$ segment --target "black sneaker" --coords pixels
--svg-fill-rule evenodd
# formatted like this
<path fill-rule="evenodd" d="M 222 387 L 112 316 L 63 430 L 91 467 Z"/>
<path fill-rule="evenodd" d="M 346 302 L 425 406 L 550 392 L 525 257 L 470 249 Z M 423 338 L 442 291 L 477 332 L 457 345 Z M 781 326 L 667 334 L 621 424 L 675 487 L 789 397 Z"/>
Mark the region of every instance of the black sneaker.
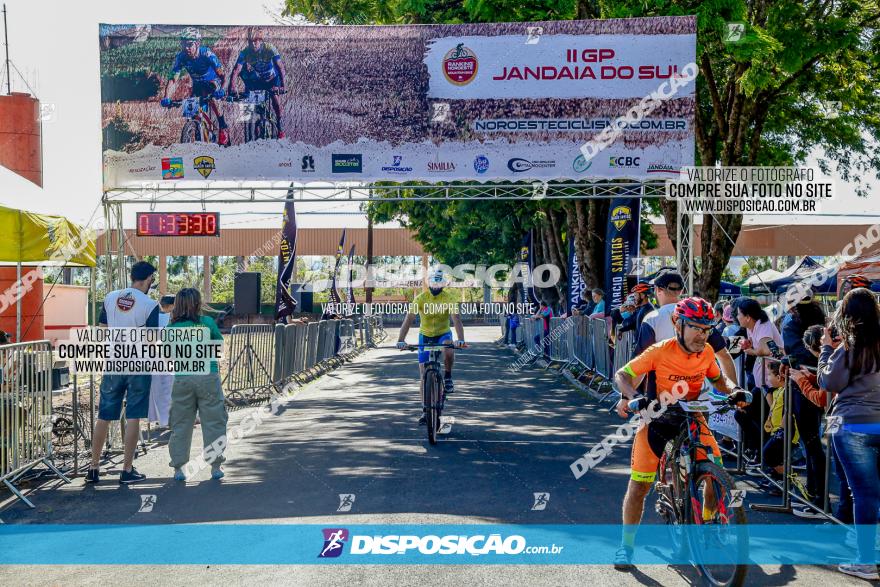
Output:
<path fill-rule="evenodd" d="M 131 484 L 139 482 L 144 480 L 147 478 L 146 475 L 139 473 L 133 466 L 131 471 L 123 471 L 120 475 L 119 484 Z"/>
<path fill-rule="evenodd" d="M 614 564 L 614 569 L 621 571 L 627 571 L 633 568 L 632 560 L 633 556 L 633 548 L 625 546 L 621 546 L 615 553 Z"/>
<path fill-rule="evenodd" d="M 420 417 L 418 421 L 418 424 L 421 425 L 426 425 L 426 415 L 423 413 Z"/>
<path fill-rule="evenodd" d="M 454 393 L 454 385 L 453 381 L 451 377 L 447 377 L 449 378 L 444 378 L 444 390 L 447 395 L 450 394 Z"/>
<path fill-rule="evenodd" d="M 92 484 L 100 482 L 100 470 L 96 468 L 89 468 L 86 475 L 84 481 L 88 484 Z"/>

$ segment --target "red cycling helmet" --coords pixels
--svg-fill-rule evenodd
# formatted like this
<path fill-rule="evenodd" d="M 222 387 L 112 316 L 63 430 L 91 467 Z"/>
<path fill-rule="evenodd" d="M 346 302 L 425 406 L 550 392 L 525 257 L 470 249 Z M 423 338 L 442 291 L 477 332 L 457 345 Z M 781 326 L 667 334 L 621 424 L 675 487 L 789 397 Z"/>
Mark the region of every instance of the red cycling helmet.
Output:
<path fill-rule="evenodd" d="M 646 283 L 642 282 L 635 285 L 630 291 L 632 293 L 647 293 L 651 291 L 651 286 Z"/>
<path fill-rule="evenodd" d="M 715 315 L 711 305 L 703 299 L 698 297 L 689 297 L 678 302 L 675 308 L 674 314 L 679 318 L 696 324 L 705 325 L 712 325 L 715 319 Z"/>
<path fill-rule="evenodd" d="M 846 277 L 844 281 L 845 283 L 849 283 L 853 289 L 858 288 L 871 288 L 871 281 L 863 275 L 856 273 L 857 274 L 852 274 Z"/>

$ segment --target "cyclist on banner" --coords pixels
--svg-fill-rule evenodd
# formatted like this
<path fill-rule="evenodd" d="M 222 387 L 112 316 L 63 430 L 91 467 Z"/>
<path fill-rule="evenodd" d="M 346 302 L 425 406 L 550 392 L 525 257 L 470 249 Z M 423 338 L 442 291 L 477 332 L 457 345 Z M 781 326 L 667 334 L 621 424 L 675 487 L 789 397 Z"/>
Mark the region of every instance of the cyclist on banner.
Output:
<path fill-rule="evenodd" d="M 442 269 L 438 268 L 431 272 L 428 281 L 428 289 L 415 297 L 401 327 L 398 338 L 397 347 L 402 350 L 407 346 L 405 338 L 417 314 L 420 318 L 419 343 L 418 357 L 420 368 L 420 375 L 424 375 L 424 365 L 429 359 L 429 353 L 423 347 L 452 343 L 452 334 L 450 328 L 450 319 L 455 328 L 457 338 L 454 343 L 455 348 L 465 348 L 463 327 L 459 313 L 459 300 L 453 291 L 445 288 L 447 280 Z M 452 374 L 454 359 L 454 350 L 447 347 L 444 351 L 444 390 L 447 395 L 453 393 L 454 389 Z M 426 424 L 424 409 L 418 424 Z"/>
<path fill-rule="evenodd" d="M 282 116 L 279 95 L 285 92 L 285 84 L 286 72 L 277 48 L 272 44 L 264 42 L 263 33 L 255 27 L 247 27 L 247 47 L 240 52 L 228 81 L 227 94 L 234 94 L 236 77 L 240 77 L 244 85 L 245 92 L 256 91 L 264 91 L 271 96 L 272 105 L 278 125 L 278 139 L 286 138 L 283 131 Z"/>
<path fill-rule="evenodd" d="M 617 414 L 626 419 L 629 410 L 628 401 L 637 397 L 636 388 L 640 379 L 652 371 L 655 375 L 656 390 L 648 392 L 647 401 L 657 400 L 667 404 L 667 409 L 638 430 L 634 438 L 631 456 L 631 476 L 623 504 L 623 526 L 622 543 L 615 556 L 615 569 L 624 570 L 631 568 L 636 529 L 641 521 L 645 499 L 655 480 L 658 464 L 668 442 L 675 439 L 681 431 L 686 416 L 680 407 L 674 405 L 678 400 L 693 401 L 699 397 L 705 379 L 709 379 L 719 391 L 730 395 L 740 406 L 751 402 L 751 394 L 739 388 L 723 374 L 716 360 L 715 353 L 707 341 L 714 322 L 714 313 L 707 301 L 691 296 L 677 303 L 673 315 L 674 337 L 654 344 L 617 371 L 614 377 L 615 384 L 622 397 L 617 405 Z M 701 423 L 699 434 L 702 443 L 711 448 L 713 462 L 722 463 L 720 450 L 703 416 L 699 414 L 698 419 Z M 704 509 L 703 517 L 707 522 L 714 517 L 715 512 Z M 698 452 L 698 459 L 706 459 L 707 455 Z"/>
<path fill-rule="evenodd" d="M 195 27 L 188 27 L 180 34 L 181 50 L 176 54 L 169 79 L 165 87 L 161 103 L 163 107 L 170 108 L 172 104 L 170 97 L 183 69 L 187 70 L 192 82 L 191 97 L 207 98 L 211 109 L 217 119 L 219 128 L 218 137 L 218 144 L 225 146 L 229 144 L 227 125 L 224 117 L 218 106 L 216 100 L 224 97 L 225 93 L 223 89 L 225 73 L 222 64 L 217 56 L 207 47 L 201 45 L 201 34 Z"/>

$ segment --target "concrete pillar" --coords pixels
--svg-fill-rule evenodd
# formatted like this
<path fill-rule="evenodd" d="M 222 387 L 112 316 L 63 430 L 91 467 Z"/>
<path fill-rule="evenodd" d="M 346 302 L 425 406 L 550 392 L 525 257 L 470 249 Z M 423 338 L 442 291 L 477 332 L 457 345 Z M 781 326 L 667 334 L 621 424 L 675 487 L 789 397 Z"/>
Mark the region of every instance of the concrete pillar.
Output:
<path fill-rule="evenodd" d="M 160 295 L 167 295 L 167 256 L 163 255 L 159 255 L 159 291 Z"/>
<path fill-rule="evenodd" d="M 206 255 L 203 258 L 203 299 L 204 303 L 209 303 L 212 301 L 211 276 L 212 278 L 211 257 Z"/>

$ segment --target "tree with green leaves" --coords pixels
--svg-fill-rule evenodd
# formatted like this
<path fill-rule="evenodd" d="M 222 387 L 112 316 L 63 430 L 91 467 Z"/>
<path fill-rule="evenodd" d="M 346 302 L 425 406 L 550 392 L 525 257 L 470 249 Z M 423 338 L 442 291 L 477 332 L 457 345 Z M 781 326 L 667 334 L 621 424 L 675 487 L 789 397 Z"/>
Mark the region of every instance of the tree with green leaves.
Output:
<path fill-rule="evenodd" d="M 802 164 L 816 150 L 820 151 L 819 165 L 826 173 L 834 166 L 843 179 L 855 182 L 860 196 L 866 196 L 864 180 L 868 172 L 880 176 L 880 152 L 873 146 L 880 138 L 880 6 L 876 0 L 722 0 L 700 1 L 672 0 L 547 0 L 517 4 L 504 0 L 407 0 L 391 3 L 364 0 L 287 0 L 286 13 L 301 14 L 311 21 L 362 24 L 496 22 L 687 15 L 697 15 L 697 59 L 696 160 L 698 165 L 759 166 Z M 743 224 L 740 215 L 705 216 L 700 235 L 701 270 L 694 285 L 707 296 L 714 298 Z M 567 206 L 567 222 L 574 235 L 586 280 L 602 279 L 591 268 L 600 268 L 607 203 L 579 200 Z M 678 247 L 676 205 L 664 199 L 660 204 L 673 245 Z"/>

